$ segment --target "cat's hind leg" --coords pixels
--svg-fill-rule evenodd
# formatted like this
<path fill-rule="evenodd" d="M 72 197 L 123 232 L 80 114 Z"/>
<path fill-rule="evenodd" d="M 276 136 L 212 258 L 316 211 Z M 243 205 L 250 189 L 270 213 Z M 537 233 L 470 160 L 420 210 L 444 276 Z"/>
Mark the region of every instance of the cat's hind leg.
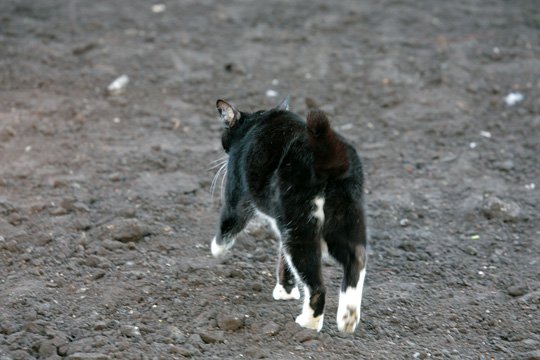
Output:
<path fill-rule="evenodd" d="M 284 255 L 287 261 L 291 270 L 297 278 L 297 283 L 303 283 L 303 302 L 302 313 L 296 317 L 296 322 L 303 327 L 313 329 L 319 331 L 322 329 L 324 317 L 324 310 L 326 290 L 323 284 L 321 266 L 321 259 L 314 246 L 313 249 L 309 249 L 310 246 L 294 247 L 290 250 Z"/>
<path fill-rule="evenodd" d="M 295 282 L 295 279 L 288 266 L 284 257 L 282 246 L 282 239 L 280 230 L 275 219 L 259 211 L 256 211 L 258 216 L 269 224 L 273 234 L 279 242 L 280 246 L 279 249 L 277 267 L 277 281 L 273 291 L 273 298 L 276 300 L 283 300 L 300 299 L 300 292 Z"/>
<path fill-rule="evenodd" d="M 351 210 L 348 214 L 355 220 L 337 225 L 330 220 L 329 224 L 333 232 L 325 234 L 325 238 L 328 244 L 330 254 L 343 265 L 344 275 L 341 286 L 337 316 L 337 322 L 338 330 L 351 333 L 354 332 L 360 320 L 361 308 L 364 281 L 366 273 L 366 231 L 364 223 L 363 211 L 359 210 L 355 215 L 355 211 Z"/>
<path fill-rule="evenodd" d="M 225 255 L 229 249 L 233 246 L 237 236 L 245 227 L 254 214 L 253 208 L 248 201 L 239 201 L 235 204 L 229 203 L 224 206 L 221 213 L 220 224 L 216 235 L 211 242 L 211 252 L 214 257 L 220 257 Z"/>
<path fill-rule="evenodd" d="M 366 271 L 365 265 L 362 267 L 362 260 L 354 260 L 344 268 L 346 274 L 344 278 L 342 287 L 340 292 L 338 310 L 336 319 L 339 331 L 347 332 L 351 333 L 354 332 L 360 320 L 361 308 L 361 304 L 363 293 L 363 288 Z"/>
<path fill-rule="evenodd" d="M 292 224 L 283 240 L 283 256 L 287 263 L 289 271 L 293 274 L 298 285 L 303 284 L 303 304 L 302 313 L 296 318 L 296 322 L 303 327 L 313 329 L 320 331 L 323 325 L 326 290 L 323 283 L 319 231 L 318 225 L 312 220 L 305 223 Z"/>

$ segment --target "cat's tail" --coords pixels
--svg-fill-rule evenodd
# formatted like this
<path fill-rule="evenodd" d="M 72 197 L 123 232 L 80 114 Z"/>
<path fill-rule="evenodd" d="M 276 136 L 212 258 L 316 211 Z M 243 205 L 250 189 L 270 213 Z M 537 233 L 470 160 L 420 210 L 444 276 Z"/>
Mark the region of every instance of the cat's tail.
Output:
<path fill-rule="evenodd" d="M 307 130 L 309 146 L 313 153 L 314 157 L 314 166 L 316 174 L 324 176 L 337 177 L 345 173 L 349 167 L 349 162 L 347 152 L 347 148 L 345 144 L 334 131 L 331 127 L 328 119 L 325 113 L 320 110 L 312 110 L 308 113 L 307 120 Z"/>

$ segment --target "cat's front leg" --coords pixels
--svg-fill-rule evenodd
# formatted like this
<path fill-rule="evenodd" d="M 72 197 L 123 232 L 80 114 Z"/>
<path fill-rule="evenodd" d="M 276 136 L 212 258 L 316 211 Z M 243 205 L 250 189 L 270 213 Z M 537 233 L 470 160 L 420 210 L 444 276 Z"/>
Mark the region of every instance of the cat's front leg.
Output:
<path fill-rule="evenodd" d="M 214 257 L 219 258 L 219 257 L 223 257 L 234 244 L 235 239 L 224 241 L 221 237 L 219 241 L 218 239 L 218 235 L 216 235 L 213 239 L 211 243 L 211 252 Z"/>
<path fill-rule="evenodd" d="M 248 222 L 253 215 L 253 211 L 249 204 L 240 201 L 236 206 L 228 205 L 230 206 L 224 206 L 221 213 L 220 224 L 217 235 L 213 239 L 211 243 L 211 252 L 214 257 L 223 257 L 228 251 L 233 246 L 237 236 L 245 227 Z"/>

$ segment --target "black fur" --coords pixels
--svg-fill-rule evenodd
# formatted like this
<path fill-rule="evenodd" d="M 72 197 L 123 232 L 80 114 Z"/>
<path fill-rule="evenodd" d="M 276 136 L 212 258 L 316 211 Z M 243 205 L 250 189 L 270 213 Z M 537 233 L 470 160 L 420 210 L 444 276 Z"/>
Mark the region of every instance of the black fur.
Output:
<path fill-rule="evenodd" d="M 220 246 L 231 247 L 236 236 L 255 214 L 257 210 L 275 219 L 280 233 L 282 245 L 278 259 L 278 281 L 289 294 L 295 284 L 294 269 L 309 289 L 311 297 L 309 302 L 315 318 L 323 313 L 326 293 L 321 271 L 321 238 L 326 241 L 329 253 L 342 264 L 344 271 L 342 291 L 357 284 L 360 270 L 364 268 L 366 261 L 366 243 L 367 239 L 363 199 L 363 172 L 361 162 L 353 146 L 332 129 L 325 114 L 317 110 L 310 112 L 306 121 L 288 109 L 286 101 L 277 108 L 253 113 L 240 112 L 232 105 L 222 100 L 218 100 L 217 106 L 225 124 L 222 136 L 222 144 L 229 157 L 224 200 L 219 227 L 215 241 Z M 313 214 L 317 209 L 313 200 L 317 197 L 324 198 L 324 223 L 320 222 Z M 293 263 L 288 264 L 286 258 Z"/>

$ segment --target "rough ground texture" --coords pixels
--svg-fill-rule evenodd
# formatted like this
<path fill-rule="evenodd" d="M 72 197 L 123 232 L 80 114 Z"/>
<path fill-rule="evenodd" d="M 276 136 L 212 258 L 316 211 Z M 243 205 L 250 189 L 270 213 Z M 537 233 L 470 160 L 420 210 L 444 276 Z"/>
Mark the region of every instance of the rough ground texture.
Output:
<path fill-rule="evenodd" d="M 152 11 L 152 2 L 137 0 L 111 1 L 1 0 L 0 11 L 0 359 L 169 359 L 187 357 L 206 359 L 250 358 L 291 359 L 538 359 L 540 346 L 539 142 L 540 136 L 540 15 L 537 1 L 484 0 L 471 2 L 435 1 L 244 1 L 166 1 L 164 12 Z M 211 196 L 212 161 L 222 157 L 219 122 L 214 106 L 216 98 L 229 98 L 247 111 L 274 106 L 282 95 L 291 95 L 293 110 L 306 115 L 306 101 L 315 101 L 328 112 L 336 128 L 354 142 L 365 160 L 371 243 L 361 323 L 353 336 L 337 333 L 335 318 L 341 269 L 333 265 L 324 267 L 328 291 L 326 322 L 320 334 L 301 329 L 293 322 L 301 303 L 272 301 L 276 242 L 263 225 L 253 226 L 242 236 L 231 257 L 221 263 L 210 256 L 209 246 L 219 214 L 219 189 Z M 121 94 L 108 94 L 106 86 L 123 73 L 132 79 Z M 508 107 L 503 98 L 512 91 L 525 95 L 522 101 Z"/>

